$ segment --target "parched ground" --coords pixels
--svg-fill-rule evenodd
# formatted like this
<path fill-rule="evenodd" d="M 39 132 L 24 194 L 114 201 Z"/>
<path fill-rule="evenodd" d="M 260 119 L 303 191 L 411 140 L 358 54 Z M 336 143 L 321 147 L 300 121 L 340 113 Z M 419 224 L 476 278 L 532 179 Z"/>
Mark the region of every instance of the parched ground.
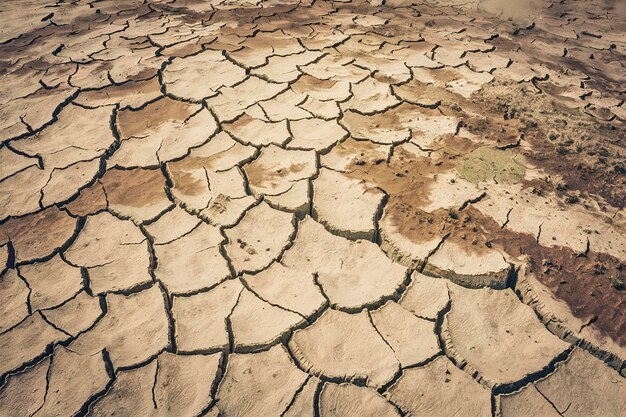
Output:
<path fill-rule="evenodd" d="M 626 417 L 626 103 L 626 9 L 620 1 L 394 1 L 385 2 L 140 0 L 4 0 L 0 10 L 0 416 L 206 416 L 301 417 L 463 416 Z"/>

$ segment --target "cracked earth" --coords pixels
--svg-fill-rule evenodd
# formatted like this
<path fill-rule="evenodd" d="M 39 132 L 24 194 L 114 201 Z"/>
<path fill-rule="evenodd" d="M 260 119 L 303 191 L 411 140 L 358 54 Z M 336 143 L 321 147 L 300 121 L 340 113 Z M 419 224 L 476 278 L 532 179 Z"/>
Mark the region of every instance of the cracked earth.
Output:
<path fill-rule="evenodd" d="M 620 2 L 569 0 L 502 6 L 496 1 L 377 1 L 4 0 L 0 18 L 0 416 L 317 416 L 620 417 L 626 416 L 626 149 L 626 15 Z"/>

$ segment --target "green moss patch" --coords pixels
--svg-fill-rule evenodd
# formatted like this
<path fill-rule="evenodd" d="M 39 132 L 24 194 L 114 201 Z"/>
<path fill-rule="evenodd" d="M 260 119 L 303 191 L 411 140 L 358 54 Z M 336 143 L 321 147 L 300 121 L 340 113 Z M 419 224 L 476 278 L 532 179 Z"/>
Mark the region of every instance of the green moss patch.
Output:
<path fill-rule="evenodd" d="M 460 163 L 457 167 L 457 170 L 463 178 L 473 183 L 477 183 L 494 179 L 499 183 L 515 183 L 520 181 L 524 178 L 525 172 L 525 166 L 518 160 L 522 158 L 519 155 L 513 156 L 507 151 L 485 147 L 481 147 L 468 154 Z"/>

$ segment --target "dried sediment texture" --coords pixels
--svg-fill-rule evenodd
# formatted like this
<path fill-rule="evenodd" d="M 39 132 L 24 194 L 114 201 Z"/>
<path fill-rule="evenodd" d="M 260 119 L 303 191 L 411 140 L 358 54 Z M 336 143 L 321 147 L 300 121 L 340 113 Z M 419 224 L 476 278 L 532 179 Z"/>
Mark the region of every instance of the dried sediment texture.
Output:
<path fill-rule="evenodd" d="M 402 296 L 399 303 L 404 309 L 410 311 L 416 316 L 433 320 L 437 318 L 438 314 L 448 305 L 450 300 L 449 290 L 446 280 L 431 278 L 417 272 L 413 272 L 411 276 L 411 282 Z"/>
<path fill-rule="evenodd" d="M 64 258 L 72 265 L 86 268 L 89 276 L 89 282 L 91 290 L 97 293 L 103 293 L 107 291 L 128 289 L 152 281 L 149 273 L 150 261 L 147 239 L 135 225 L 130 220 L 120 220 L 108 213 L 104 212 L 88 218 L 79 236 L 68 249 Z"/>
<path fill-rule="evenodd" d="M 374 243 L 363 240 L 352 241 L 331 234 L 321 225 L 308 216 L 298 224 L 298 231 L 293 244 L 283 255 L 281 263 L 296 273 L 316 274 L 316 281 L 333 306 L 339 309 L 349 311 L 358 311 L 364 306 L 380 304 L 384 300 L 393 296 L 403 287 L 406 279 L 406 270 L 399 265 L 393 263 L 381 253 Z"/>
<path fill-rule="evenodd" d="M 303 368 L 317 375 L 322 375 L 337 380 L 357 381 L 376 388 L 380 387 L 391 381 L 395 374 L 399 371 L 400 365 L 392 350 L 377 332 L 364 311 L 358 314 L 350 314 L 328 309 L 313 325 L 303 330 L 296 331 L 289 343 L 289 348 Z"/>
<path fill-rule="evenodd" d="M 200 101 L 205 98 L 215 96 L 221 87 L 229 87 L 245 79 L 245 70 L 229 62 L 223 54 L 218 51 L 205 51 L 192 56 L 173 59 L 163 72 L 163 83 L 168 93 L 180 98 Z"/>
<path fill-rule="evenodd" d="M 439 353 L 439 349 L 437 337 L 435 331 L 435 323 L 415 316 L 393 301 L 389 301 L 382 307 L 372 312 L 371 313 L 372 322 L 380 334 L 394 351 L 403 368 L 421 363 Z"/>
<path fill-rule="evenodd" d="M 91 160 L 101 156 L 115 143 L 115 138 L 110 128 L 112 110 L 106 107 L 95 109 L 86 109 L 74 105 L 70 105 L 58 114 L 58 120 L 45 128 L 34 136 L 12 142 L 12 147 L 18 151 L 31 156 L 37 155 L 42 158 L 44 168 L 65 168 L 77 162 Z"/>
<path fill-rule="evenodd" d="M 491 398 L 490 391 L 480 384 L 473 380 L 471 376 L 455 367 L 446 357 L 442 356 L 423 366 L 404 370 L 401 376 L 387 391 L 386 397 L 404 412 L 414 416 L 424 415 L 439 417 L 454 415 L 461 415 L 473 417 L 486 417 L 491 416 Z"/>
<path fill-rule="evenodd" d="M 373 240 L 376 232 L 376 219 L 379 210 L 384 200 L 384 194 L 381 190 L 364 183 L 328 169 L 323 169 L 313 183 L 313 216 L 316 220 L 325 225 L 328 230 L 335 234 L 351 239 L 362 239 Z"/>
<path fill-rule="evenodd" d="M 287 417 L 314 417 L 315 415 L 314 404 L 320 381 L 317 377 L 310 377 L 308 380 L 296 395 L 290 406 L 284 414 Z"/>
<path fill-rule="evenodd" d="M 133 366 L 142 363 L 166 348 L 169 342 L 168 337 L 168 319 L 165 312 L 165 302 L 164 295 L 156 284 L 148 289 L 128 296 L 113 294 L 106 296 L 108 313 L 92 328 L 78 337 L 70 344 L 69 349 L 82 354 L 91 354 L 106 349 L 114 368 Z"/>
<path fill-rule="evenodd" d="M 19 368 L 24 364 L 31 362 L 41 356 L 51 346 L 56 342 L 67 341 L 70 336 L 56 329 L 45 320 L 39 311 L 28 316 L 18 324 L 0 334 L 0 374 L 4 375 Z"/>
<path fill-rule="evenodd" d="M 107 393 L 93 404 L 89 411 L 89 416 L 105 416 L 121 414 L 128 415 L 158 416 L 176 414 L 182 416 L 196 416 L 209 405 L 212 400 L 211 387 L 219 373 L 220 354 L 204 355 L 176 355 L 168 352 L 164 352 L 148 364 L 136 369 L 121 371 L 117 374 L 116 379 Z"/>
<path fill-rule="evenodd" d="M 32 309 L 50 309 L 59 306 L 82 290 L 83 284 L 83 278 L 80 269 L 70 265 L 62 259 L 59 255 L 56 255 L 49 260 L 45 262 L 24 265 L 19 268 L 19 272 L 25 283 L 30 288 L 29 301 Z"/>
<path fill-rule="evenodd" d="M 130 218 L 135 224 L 153 220 L 172 205 L 165 192 L 166 181 L 159 169 L 138 169 L 129 170 L 117 169 L 108 170 L 101 180 L 107 199 L 110 211 L 124 218 Z"/>
<path fill-rule="evenodd" d="M 37 364 L 9 377 L 3 386 L 0 395 L 0 414 L 5 415 L 17 415 L 21 413 L 29 415 L 33 415 L 43 404 L 46 391 L 46 378 L 50 362 L 50 358 L 45 358 Z"/>
<path fill-rule="evenodd" d="M 443 325 L 443 336 L 447 351 L 460 365 L 471 373 L 476 373 L 478 379 L 488 386 L 495 386 L 517 382 L 536 372 L 540 371 L 549 365 L 550 361 L 567 349 L 568 345 L 547 331 L 530 308 L 520 303 L 514 293 L 510 290 L 497 291 L 489 289 L 471 290 L 449 283 L 452 305 Z"/>
<path fill-rule="evenodd" d="M 108 204 L 105 192 L 101 182 L 97 181 L 92 185 L 80 191 L 77 197 L 63 207 L 73 216 L 83 216 L 95 214 L 107 208 Z"/>
<path fill-rule="evenodd" d="M 622 368 L 626 351 L 625 347 L 590 324 L 598 320 L 598 316 L 589 311 L 586 316 L 582 315 L 578 316 L 573 314 L 567 303 L 560 299 L 543 283 L 537 277 L 534 273 L 530 271 L 528 265 L 523 265 L 518 273 L 516 289 L 525 303 L 533 307 L 542 321 L 550 331 L 571 342 L 581 342 L 598 356 L 606 361 L 613 363 L 614 367 L 618 369 Z"/>
<path fill-rule="evenodd" d="M 175 337 L 179 352 L 212 351 L 228 348 L 229 344 L 228 321 L 244 287 L 237 280 L 229 280 L 208 291 L 187 297 L 173 297 L 172 310 L 175 326 Z"/>
<path fill-rule="evenodd" d="M 264 202 L 249 210 L 238 224 L 225 232 L 229 241 L 225 249 L 236 271 L 241 272 L 255 272 L 266 268 L 277 258 L 289 243 L 294 230 L 293 215 L 273 209 Z M 273 232 L 268 234 L 259 225 L 263 225 Z"/>
<path fill-rule="evenodd" d="M 306 119 L 294 121 L 290 123 L 290 130 L 294 138 L 288 143 L 287 147 L 291 149 L 313 149 L 324 153 L 329 150 L 340 141 L 346 138 L 350 134 L 335 120 L 322 120 L 325 118 L 316 118 L 312 119 Z"/>
<path fill-rule="evenodd" d="M 481 147 L 469 153 L 463 160 L 457 169 L 462 176 L 471 182 L 480 182 L 493 180 L 499 183 L 513 183 L 518 182 L 524 178 L 525 170 L 525 166 L 505 151 L 486 147 Z"/>
<path fill-rule="evenodd" d="M 479 210 L 502 224 L 506 223 L 506 228 L 519 233 L 536 234 L 538 243 L 547 247 L 559 246 L 571 248 L 574 252 L 583 253 L 588 250 L 609 254 L 622 262 L 626 261 L 626 235 L 624 231 L 626 226 L 613 209 L 609 214 L 595 208 L 588 209 L 581 207 L 564 204 L 554 195 L 539 195 L 531 189 L 517 185 L 504 188 L 496 187 L 489 193 L 489 197 L 479 202 L 476 206 Z"/>
<path fill-rule="evenodd" d="M 28 303 L 29 291 L 27 286 L 22 280 L 15 269 L 10 269 L 4 276 L 0 282 L 0 298 L 3 302 L 0 311 L 1 316 L 0 321 L 0 332 L 4 332 L 20 322 L 29 315 Z"/>
<path fill-rule="evenodd" d="M 374 389 L 367 387 L 360 387 L 347 383 L 338 384 L 330 383 L 325 383 L 321 391 L 319 400 L 320 416 L 329 417 L 340 417 L 357 416 L 372 417 L 376 416 L 385 417 L 397 417 L 400 415 L 394 406 L 387 402 L 386 399 L 379 394 Z"/>
<path fill-rule="evenodd" d="M 109 158 L 108 165 L 126 168 L 137 167 L 157 167 L 162 163 L 181 158 L 189 153 L 190 148 L 194 148 L 205 143 L 217 131 L 218 126 L 213 115 L 199 104 L 193 104 L 182 102 L 167 97 L 150 103 L 138 110 L 125 109 L 118 112 L 116 122 L 120 137 L 120 148 Z"/>
<path fill-rule="evenodd" d="M 275 343 L 282 337 L 286 336 L 289 331 L 306 321 L 298 314 L 270 304 L 264 301 L 245 288 L 239 297 L 238 303 L 229 318 L 234 336 L 234 349 L 238 351 L 250 351 L 259 350 Z M 254 320 L 249 319 L 254 316 Z"/>
<path fill-rule="evenodd" d="M 479 287 L 488 286 L 493 288 L 504 289 L 507 285 L 507 281 L 511 272 L 511 267 L 506 261 L 503 255 L 495 249 L 485 248 L 479 252 L 466 249 L 451 239 L 445 241 L 428 260 L 423 271 L 427 274 L 448 278 L 452 281 L 467 287 Z"/>
<path fill-rule="evenodd" d="M 206 100 L 207 105 L 214 111 L 220 121 L 225 122 L 234 120 L 239 116 L 244 113 L 246 109 L 260 101 L 269 99 L 284 91 L 288 88 L 288 84 L 279 84 L 269 83 L 255 76 L 250 76 L 244 81 L 232 87 L 227 87 L 221 88 L 219 94 Z"/>
<path fill-rule="evenodd" d="M 158 260 L 158 265 L 154 272 L 157 279 L 161 280 L 170 292 L 175 294 L 192 292 L 212 287 L 229 277 L 231 273 L 226 260 L 221 253 L 221 246 L 224 239 L 218 228 L 204 223 L 200 223 L 188 232 L 167 243 L 154 244 L 154 253 Z"/>
<path fill-rule="evenodd" d="M 313 273 L 303 271 L 293 270 L 276 261 L 268 268 L 254 275 L 244 275 L 243 278 L 249 287 L 263 299 L 272 304 L 308 317 L 321 310 L 327 303 L 319 288 L 315 283 L 315 278 Z"/>
<path fill-rule="evenodd" d="M 5 242 L 10 241 L 13 249 L 13 255 L 17 264 L 38 260 L 43 260 L 53 255 L 65 246 L 75 232 L 77 221 L 66 213 L 56 207 L 52 207 L 30 216 L 11 219 L 0 226 L 0 239 Z"/>
<path fill-rule="evenodd" d="M 0 375 L 0 415 L 274 416 L 278 417 L 351 416 L 622 416 L 626 362 L 626 166 L 624 162 L 626 129 L 626 18 L 621 0 L 502 1 L 496 0 L 318 0 L 314 1 L 222 0 L 4 0 L 0 9 Z"/>
<path fill-rule="evenodd" d="M 623 399 L 626 394 L 626 383 L 621 375 L 579 348 L 575 348 L 566 360 L 557 364 L 553 373 L 541 379 L 526 386 L 517 392 L 499 397 L 500 403 L 500 412 L 503 417 L 522 415 L 562 415 L 566 416 L 615 415 L 623 415 L 626 409 Z M 587 381 L 584 385 L 572 384 L 577 379 L 583 379 Z"/>
<path fill-rule="evenodd" d="M 102 298 L 89 295 L 84 289 L 76 295 L 57 307 L 42 312 L 48 322 L 67 333 L 75 337 L 75 336 L 93 326 L 96 322 L 104 314 L 103 307 Z"/>
<path fill-rule="evenodd" d="M 252 354 L 232 354 L 217 393 L 218 407 L 221 415 L 230 416 L 269 415 L 275 413 L 280 414 L 286 410 L 295 395 L 307 380 L 307 375 L 296 367 L 291 360 L 284 346 L 276 346 L 265 352 Z M 240 388 L 244 388 L 243 393 Z"/>
<path fill-rule="evenodd" d="M 0 245 L 0 268 L 2 268 L 0 271 L 0 275 L 4 273 L 8 267 L 9 256 L 9 254 L 10 256 L 8 243 L 4 243 L 6 244 Z"/>
<path fill-rule="evenodd" d="M 192 213 L 196 213 L 205 210 L 211 213 L 206 215 L 213 224 L 221 224 L 236 223 L 246 206 L 241 209 L 241 202 L 245 201 L 247 197 L 243 185 L 243 179 L 241 179 L 241 187 L 218 187 L 220 173 L 236 170 L 237 165 L 252 158 L 256 151 L 252 146 L 244 146 L 237 142 L 224 132 L 220 132 L 203 145 L 197 148 L 192 149 L 186 158 L 167 164 L 168 178 L 171 182 L 170 188 L 172 196 L 183 208 Z M 221 202 L 226 208 L 215 213 L 215 205 L 226 198 L 230 200 L 235 200 L 232 205 Z"/>
<path fill-rule="evenodd" d="M 9 216 L 17 216 L 35 212 L 43 207 L 66 201 L 93 180 L 99 173 L 101 159 L 115 146 L 116 139 L 111 130 L 111 108 L 87 109 L 70 104 L 58 114 L 56 122 L 47 126 L 33 135 L 12 142 L 12 148 L 21 155 L 38 158 L 39 163 L 17 172 L 3 181 L 0 189 L 7 187 L 14 189 L 3 189 L 0 218 L 4 219 Z M 22 183 L 29 185 L 23 188 Z"/>
<path fill-rule="evenodd" d="M 493 220 L 483 219 L 488 231 L 484 238 L 464 228 L 470 240 L 479 242 L 488 239 L 493 247 L 498 247 L 526 263 L 527 269 L 536 279 L 536 293 L 547 291 L 547 299 L 552 299 L 561 307 L 551 306 L 547 309 L 543 309 L 540 303 L 533 302 L 534 294 L 527 294 L 522 273 L 518 273 L 519 283 L 516 289 L 527 303 L 545 320 L 554 315 L 562 317 L 555 321 L 556 326 L 549 326 L 554 331 L 560 321 L 572 317 L 575 322 L 580 321 L 581 325 L 565 331 L 565 336 L 570 342 L 569 336 L 580 332 L 598 335 L 590 347 L 592 351 L 605 350 L 612 345 L 610 352 L 623 351 L 625 341 L 624 334 L 626 319 L 623 308 L 625 301 L 621 285 L 623 281 L 622 262 L 608 254 L 591 250 L 581 253 L 568 247 L 558 246 L 546 247 L 537 243 L 537 235 L 522 233 L 513 233 Z M 475 209 L 471 207 L 465 215 L 475 217 L 483 216 Z M 624 359 L 619 353 L 617 358 L 611 358 L 618 369 Z M 601 357 L 609 359 L 604 353 L 599 352 Z M 554 313 L 550 313 L 549 309 L 554 309 Z M 561 329 L 557 334 L 564 334 Z"/>
<path fill-rule="evenodd" d="M 98 394 L 104 391 L 111 377 L 107 371 L 104 352 L 98 352 L 87 354 L 77 353 L 58 345 L 53 352 L 53 357 L 49 366 L 47 378 L 46 392 L 43 405 L 34 415 L 39 416 L 68 414 L 75 415 L 80 411 L 84 403 Z"/>
<path fill-rule="evenodd" d="M 290 135 L 286 121 L 278 122 L 273 123 L 255 118 L 246 114 L 236 120 L 224 126 L 228 133 L 244 144 L 256 146 L 266 146 L 271 144 L 282 146 L 290 139 Z"/>
<path fill-rule="evenodd" d="M 276 146 L 270 146 L 261 152 L 258 158 L 253 161 L 244 168 L 250 184 L 250 188 L 253 193 L 274 196 L 284 193 L 290 190 L 297 181 L 308 178 L 317 173 L 315 152 L 311 151 L 301 151 L 297 150 L 291 151 L 285 150 Z"/>

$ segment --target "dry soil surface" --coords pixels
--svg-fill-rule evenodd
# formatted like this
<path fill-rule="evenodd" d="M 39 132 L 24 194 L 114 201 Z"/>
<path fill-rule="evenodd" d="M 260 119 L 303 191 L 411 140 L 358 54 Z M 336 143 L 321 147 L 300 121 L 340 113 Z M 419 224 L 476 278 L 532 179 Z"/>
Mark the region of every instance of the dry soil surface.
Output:
<path fill-rule="evenodd" d="M 626 17 L 623 2 L 594 0 L 508 2 L 465 0 L 420 1 L 56 0 L 4 0 L 0 12 L 0 416 L 251 416 L 256 417 L 513 416 L 620 417 L 626 416 L 626 144 Z"/>

